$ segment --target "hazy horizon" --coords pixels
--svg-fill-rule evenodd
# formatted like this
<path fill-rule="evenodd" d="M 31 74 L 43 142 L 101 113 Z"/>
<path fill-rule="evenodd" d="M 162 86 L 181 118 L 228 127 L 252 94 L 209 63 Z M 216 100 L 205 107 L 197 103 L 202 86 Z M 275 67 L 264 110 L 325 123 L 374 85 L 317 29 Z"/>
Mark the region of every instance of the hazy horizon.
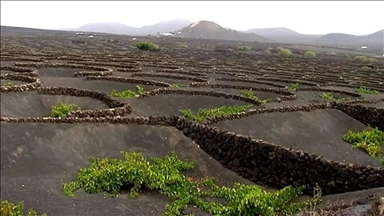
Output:
<path fill-rule="evenodd" d="M 47 29 L 77 28 L 87 23 L 110 22 L 116 22 L 135 27 L 140 27 L 157 23 L 161 21 L 176 19 L 184 19 L 192 21 L 206 20 L 215 22 L 223 27 L 238 30 L 247 30 L 255 28 L 264 28 L 285 27 L 304 34 L 317 34 L 342 33 L 358 35 L 366 35 L 384 29 L 384 24 L 382 24 L 382 8 L 384 8 L 384 1 L 366 1 L 356 2 L 352 1 L 302 2 L 298 1 L 292 2 L 284 1 L 280 2 L 276 1 L 238 1 L 234 2 L 202 1 L 196 2 L 186 1 L 180 2 L 144 1 L 134 2 L 136 1 L 122 2 L 110 1 L 106 2 L 98 1 L 94 2 L 88 1 L 55 2 L 51 1 L 1 1 L 1 25 Z"/>

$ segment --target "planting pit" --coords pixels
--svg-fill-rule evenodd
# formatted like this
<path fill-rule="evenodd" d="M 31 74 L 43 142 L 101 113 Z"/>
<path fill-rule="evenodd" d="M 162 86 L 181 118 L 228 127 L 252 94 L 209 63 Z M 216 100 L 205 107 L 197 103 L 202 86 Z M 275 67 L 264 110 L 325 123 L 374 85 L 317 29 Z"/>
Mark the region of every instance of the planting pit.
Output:
<path fill-rule="evenodd" d="M 365 125 L 337 110 L 325 110 L 314 110 L 310 112 L 265 113 L 228 121 L 219 122 L 213 125 L 225 130 L 232 131 L 241 134 L 249 136 L 256 139 L 260 139 L 287 147 L 296 150 L 301 150 L 318 155 L 322 155 L 326 159 L 336 161 L 343 161 L 363 165 L 367 165 L 380 166 L 380 160 L 371 158 L 365 151 L 352 147 L 352 144 L 347 143 L 342 140 L 343 135 L 349 130 L 356 131 L 361 131 L 367 127 Z"/>
<path fill-rule="evenodd" d="M 15 85 L 27 84 L 27 82 L 20 81 L 16 80 L 8 80 L 2 79 L 0 80 L 1 84 L 1 85 L 8 84 L 6 83 L 11 83 Z"/>
<path fill-rule="evenodd" d="M 216 108 L 223 106 L 238 106 L 249 105 L 249 103 L 243 101 L 231 99 L 227 99 L 218 97 L 201 95 L 194 95 L 172 94 L 159 94 L 159 95 L 147 97 L 130 99 L 129 103 L 132 107 L 134 113 L 139 114 L 145 116 L 156 115 L 154 116 L 175 115 L 180 115 L 179 110 L 190 109 L 195 112 L 201 108 L 211 109 Z"/>
<path fill-rule="evenodd" d="M 1 99 L 1 116 L 10 117 L 47 117 L 50 115 L 52 106 L 57 106 L 61 102 L 69 104 L 74 104 L 80 106 L 82 110 L 106 109 L 110 108 L 106 104 L 101 101 L 92 98 L 86 97 L 79 97 L 59 95 L 45 95 L 39 94 L 35 92 L 13 92 L 2 94 Z"/>
<path fill-rule="evenodd" d="M 77 170 L 89 166 L 89 157 L 103 157 L 123 158 L 119 151 L 129 151 L 140 152 L 147 157 L 158 156 L 163 157 L 173 150 L 180 158 L 191 160 L 195 163 L 195 169 L 185 172 L 187 176 L 200 178 L 209 176 L 218 177 L 220 184 L 230 186 L 235 182 L 246 183 L 250 182 L 238 176 L 230 170 L 223 168 L 221 164 L 206 154 L 191 140 L 174 128 L 161 126 L 104 124 L 85 124 L 81 125 L 65 124 L 9 124 L 1 123 L 1 166 L 1 195 L 2 199 L 15 200 L 23 199 L 26 206 L 31 206 L 39 212 L 44 212 L 50 215 L 74 215 L 160 215 L 164 210 L 165 205 L 169 203 L 168 199 L 158 193 L 144 190 L 137 198 L 131 199 L 125 190 L 118 198 L 112 198 L 105 194 L 87 194 L 82 190 L 75 192 L 75 198 L 64 197 L 62 190 L 62 184 L 76 179 Z M 207 214 L 196 208 L 190 207 L 184 211 L 201 215 Z"/>
<path fill-rule="evenodd" d="M 227 81 L 215 80 L 214 83 L 230 85 L 235 85 L 246 86 L 250 86 L 256 88 L 278 88 L 278 87 L 271 85 L 267 84 L 263 84 L 247 82 L 230 81 Z M 263 82 L 265 82 L 264 80 Z"/>
<path fill-rule="evenodd" d="M 138 85 L 144 88 L 144 90 L 149 91 L 154 89 L 159 88 L 159 87 L 151 85 L 145 85 L 133 83 L 116 82 L 112 81 L 98 80 L 90 80 L 84 81 L 83 79 L 79 78 L 56 78 L 44 77 L 43 80 L 44 81 L 43 86 L 46 87 L 52 87 L 56 86 L 71 87 L 80 88 L 97 91 L 100 91 L 109 95 L 112 91 L 113 90 L 119 91 L 130 90 L 136 90 L 136 85 Z"/>
<path fill-rule="evenodd" d="M 190 84 L 195 81 L 187 80 L 175 79 L 159 77 L 143 77 L 139 76 L 137 77 L 133 77 L 136 78 L 146 80 L 160 81 L 163 82 L 171 84 Z"/>
<path fill-rule="evenodd" d="M 221 92 L 228 93 L 232 94 L 241 95 L 241 91 L 248 90 L 246 89 L 240 89 L 222 88 L 210 88 L 204 87 L 206 88 L 199 88 L 199 90 L 208 91 Z M 275 93 L 260 91 L 253 91 L 254 95 L 258 97 L 261 100 L 265 100 L 270 98 L 273 100 L 277 97 L 282 96 L 280 95 Z M 181 89 L 191 90 L 195 90 L 197 88 L 186 87 Z"/>
<path fill-rule="evenodd" d="M 70 68 L 52 67 L 47 67 L 45 68 L 41 68 L 37 69 L 37 72 L 39 76 L 57 77 L 73 77 L 75 72 L 80 71 L 82 70 L 80 69 Z"/>

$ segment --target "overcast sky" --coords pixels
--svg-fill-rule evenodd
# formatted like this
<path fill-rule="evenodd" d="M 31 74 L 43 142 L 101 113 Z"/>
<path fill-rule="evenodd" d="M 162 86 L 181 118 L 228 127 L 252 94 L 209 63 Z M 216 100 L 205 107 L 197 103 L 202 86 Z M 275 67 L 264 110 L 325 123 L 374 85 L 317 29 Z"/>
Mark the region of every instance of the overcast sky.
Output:
<path fill-rule="evenodd" d="M 90 22 L 117 22 L 136 27 L 153 24 L 157 22 L 177 18 L 187 19 L 192 21 L 205 20 L 214 21 L 222 26 L 238 30 L 247 30 L 253 28 L 286 27 L 304 34 L 325 34 L 335 32 L 363 35 L 375 32 L 384 28 L 383 15 L 384 1 L 344 1 L 336 2 L 332 1 L 320 2 L 300 1 L 294 2 L 262 1 L 247 1 L 243 2 L 237 1 L 214 1 L 210 2 L 206 1 L 189 2 L 185 1 L 172 2 L 148 1 L 127 2 L 99 1 L 71 1 L 67 2 L 51 1 L 43 1 L 39 2 L 31 1 L 1 1 L 1 25 L 40 28 L 46 29 L 75 28 Z"/>

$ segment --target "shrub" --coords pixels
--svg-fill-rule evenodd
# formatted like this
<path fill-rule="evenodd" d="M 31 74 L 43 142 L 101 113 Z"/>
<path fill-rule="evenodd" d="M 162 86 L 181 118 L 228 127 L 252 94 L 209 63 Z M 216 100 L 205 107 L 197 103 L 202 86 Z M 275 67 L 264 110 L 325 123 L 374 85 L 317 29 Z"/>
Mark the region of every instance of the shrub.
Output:
<path fill-rule="evenodd" d="M 73 104 L 68 104 L 61 102 L 56 106 L 52 106 L 51 111 L 50 117 L 55 117 L 53 118 L 62 117 L 67 117 L 72 111 L 76 111 L 82 109 L 78 106 Z"/>
<path fill-rule="evenodd" d="M 377 128 L 368 128 L 361 132 L 353 132 L 349 130 L 343 137 L 343 138 L 346 142 L 350 143 L 355 147 L 365 150 L 371 157 L 384 156 L 382 151 L 381 149 L 384 144 L 384 132 L 381 131 Z"/>
<path fill-rule="evenodd" d="M 7 87 L 13 87 L 14 85 L 15 84 L 11 82 L 7 82 L 7 83 L 2 84 L 2 86 Z"/>
<path fill-rule="evenodd" d="M 279 51 L 278 56 L 282 58 L 287 58 L 293 56 L 293 54 L 289 49 L 281 48 Z"/>
<path fill-rule="evenodd" d="M 316 57 L 316 53 L 312 51 L 306 51 L 304 55 L 304 57 L 309 58 L 315 58 Z"/>
<path fill-rule="evenodd" d="M 294 91 L 297 91 L 299 89 L 300 85 L 300 83 L 295 83 L 291 84 L 288 88 Z"/>
<path fill-rule="evenodd" d="M 379 61 L 376 58 L 364 56 L 355 56 L 354 59 L 354 61 L 365 63 L 375 63 Z"/>
<path fill-rule="evenodd" d="M 112 90 L 111 95 L 113 97 L 115 97 L 127 99 L 137 97 L 141 94 L 144 93 L 144 88 L 138 85 L 136 86 L 137 90 L 135 91 L 130 90 L 126 90 L 119 92 L 115 91 L 117 90 Z"/>
<path fill-rule="evenodd" d="M 6 200 L 1 200 L 0 213 L 1 216 L 23 216 L 24 203 L 22 202 L 21 202 L 17 204 L 12 203 Z M 28 212 L 28 216 L 38 216 L 38 215 L 35 210 L 31 209 L 29 209 Z M 42 214 L 42 216 L 46 216 L 46 214 Z"/>
<path fill-rule="evenodd" d="M 357 93 L 363 93 L 376 95 L 380 94 L 380 92 L 376 90 L 374 90 L 363 86 L 359 88 L 358 88 L 355 89 L 356 94 Z"/>
<path fill-rule="evenodd" d="M 141 50 L 153 51 L 157 51 L 159 50 L 159 46 L 158 45 L 151 42 L 140 42 L 136 44 L 136 47 Z"/>
<path fill-rule="evenodd" d="M 275 192 L 268 192 L 257 185 L 248 185 L 236 183 L 233 187 L 218 186 L 216 179 L 209 177 L 200 179 L 189 177 L 183 174 L 182 171 L 194 169 L 194 163 L 191 161 L 182 160 L 173 152 L 163 158 L 153 157 L 149 159 L 145 158 L 142 153 L 128 152 L 121 152 L 124 156 L 125 160 L 109 158 L 91 158 L 89 167 L 80 169 L 78 172 L 76 181 L 63 184 L 63 191 L 65 195 L 73 197 L 76 190 L 82 188 L 85 192 L 94 194 L 104 192 L 109 192 L 113 196 L 117 196 L 123 186 L 130 186 L 130 194 L 131 198 L 138 196 L 140 189 L 144 189 L 155 190 L 170 198 L 171 203 L 166 205 L 163 215 L 181 215 L 184 208 L 188 205 L 193 205 L 207 212 L 211 215 L 221 215 L 225 216 L 240 215 L 256 215 L 275 216 L 279 214 L 286 215 L 321 202 L 319 198 L 301 202 L 291 202 L 297 197 L 302 194 L 303 187 L 293 188 L 289 186 Z M 208 198 L 221 198 L 225 200 L 225 203 L 205 199 Z"/>
<path fill-rule="evenodd" d="M 238 46 L 234 49 L 237 51 L 250 51 L 251 49 L 251 47 L 247 46 Z"/>
<path fill-rule="evenodd" d="M 344 102 L 350 100 L 350 98 L 345 98 L 341 97 L 339 98 L 335 98 L 332 93 L 322 93 L 320 96 L 320 98 L 325 99 L 336 101 Z"/>
<path fill-rule="evenodd" d="M 252 89 L 248 90 L 242 90 L 240 93 L 241 96 L 246 97 L 251 99 L 260 101 L 264 104 L 265 104 L 272 101 L 272 99 L 270 98 L 263 100 L 259 100 L 259 99 L 255 94 L 254 96 L 254 91 L 253 93 Z"/>
<path fill-rule="evenodd" d="M 253 105 L 246 105 L 242 106 L 235 106 L 231 107 L 223 106 L 218 108 L 212 109 L 206 109 L 200 108 L 195 115 L 190 109 L 184 110 L 179 110 L 183 117 L 187 118 L 193 121 L 200 122 L 212 117 L 222 117 L 229 116 L 236 113 L 244 112 L 249 109 Z"/>

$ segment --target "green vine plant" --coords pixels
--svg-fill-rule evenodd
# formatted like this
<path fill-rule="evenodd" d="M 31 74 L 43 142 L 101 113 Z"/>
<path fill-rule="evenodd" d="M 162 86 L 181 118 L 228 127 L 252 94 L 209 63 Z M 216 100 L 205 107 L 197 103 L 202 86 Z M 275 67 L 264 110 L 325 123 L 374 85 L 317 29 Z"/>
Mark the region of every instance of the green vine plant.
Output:
<path fill-rule="evenodd" d="M 272 100 L 272 98 L 270 98 L 263 100 L 259 100 L 259 99 L 254 93 L 252 90 L 253 89 L 248 89 L 250 90 L 242 90 L 240 93 L 241 96 L 249 98 L 255 100 L 261 101 L 261 103 L 265 104 L 271 102 Z"/>
<path fill-rule="evenodd" d="M 77 105 L 73 104 L 68 104 L 61 102 L 58 105 L 54 106 L 51 107 L 51 112 L 50 117 L 56 118 L 61 117 L 61 118 L 68 117 L 68 115 L 73 111 L 77 111 L 82 109 Z"/>
<path fill-rule="evenodd" d="M 8 82 L 3 84 L 0 86 L 7 87 L 13 87 L 14 85 L 14 83 L 10 82 Z"/>
<path fill-rule="evenodd" d="M 139 97 L 139 95 L 145 92 L 144 88 L 138 85 L 136 87 L 136 91 L 130 90 L 126 90 L 119 92 L 115 90 L 112 90 L 111 95 L 113 97 L 121 98 L 126 99 L 134 98 L 135 97 Z"/>
<path fill-rule="evenodd" d="M 335 96 L 331 93 L 322 93 L 320 96 L 320 98 L 329 100 L 343 102 L 348 101 L 351 99 L 347 97 L 346 98 L 342 97 L 337 98 L 335 97 L 333 97 Z"/>
<path fill-rule="evenodd" d="M 293 83 L 287 88 L 291 89 L 289 90 L 298 91 L 299 87 L 300 87 L 300 83 Z"/>
<path fill-rule="evenodd" d="M 233 114 L 244 112 L 248 110 L 253 106 L 251 105 L 246 105 L 242 106 L 233 106 L 231 107 L 223 106 L 216 108 L 212 109 L 208 109 L 200 108 L 195 114 L 189 109 L 183 110 L 179 110 L 182 116 L 193 121 L 198 122 L 202 122 L 207 119 L 209 118 L 216 117 L 224 117 L 229 116 Z"/>
<path fill-rule="evenodd" d="M 8 201 L 6 200 L 1 200 L 0 215 L 3 216 L 23 216 L 24 207 L 24 203 L 22 202 L 16 204 Z M 38 215 L 35 210 L 31 209 L 29 209 L 27 213 L 27 216 L 38 216 Z M 40 216 L 47 216 L 47 214 L 43 214 Z"/>
<path fill-rule="evenodd" d="M 362 86 L 363 87 L 356 88 L 355 91 L 357 93 L 364 93 L 369 94 L 376 95 L 380 94 L 380 92 L 376 90 L 375 90 Z"/>
<path fill-rule="evenodd" d="M 160 50 L 159 46 L 157 44 L 150 42 L 140 42 L 136 44 L 136 47 L 140 50 L 152 51 L 156 51 Z"/>
<path fill-rule="evenodd" d="M 376 128 L 367 127 L 366 129 L 361 132 L 353 132 L 349 130 L 343 137 L 343 140 L 347 142 L 352 144 L 355 147 L 362 149 L 368 153 L 371 157 L 383 157 L 384 155 L 382 151 L 382 148 L 384 144 L 384 132 L 379 130 L 380 129 Z"/>
<path fill-rule="evenodd" d="M 291 202 L 297 197 L 301 195 L 304 187 L 299 187 L 295 188 L 288 186 L 275 192 L 268 192 L 257 185 L 248 185 L 237 183 L 232 187 L 219 186 L 215 178 L 209 177 L 198 179 L 186 176 L 181 172 L 187 170 L 191 170 L 195 167 L 193 161 L 182 160 L 173 152 L 163 158 L 153 157 L 148 159 L 144 157 L 142 153 L 130 152 L 121 152 L 124 156 L 125 160 L 110 158 L 91 158 L 89 167 L 78 169 L 77 180 L 63 184 L 63 191 L 66 196 L 73 197 L 75 191 L 81 188 L 87 193 L 94 194 L 104 192 L 109 192 L 113 198 L 121 192 L 122 187 L 130 186 L 130 197 L 133 198 L 137 197 L 141 189 L 147 189 L 156 191 L 170 198 L 171 203 L 167 204 L 162 215 L 167 216 L 172 216 L 181 215 L 183 210 L 189 205 L 193 205 L 207 212 L 211 215 L 223 216 L 244 215 L 252 215 L 275 216 L 279 214 L 285 215 L 302 210 L 317 204 L 321 201 L 320 198 L 315 198 L 302 202 Z M 227 202 L 222 202 L 208 201 L 207 198 L 221 198 Z"/>
<path fill-rule="evenodd" d="M 187 84 L 172 84 L 172 87 L 175 88 L 189 87 L 189 85 Z"/>

